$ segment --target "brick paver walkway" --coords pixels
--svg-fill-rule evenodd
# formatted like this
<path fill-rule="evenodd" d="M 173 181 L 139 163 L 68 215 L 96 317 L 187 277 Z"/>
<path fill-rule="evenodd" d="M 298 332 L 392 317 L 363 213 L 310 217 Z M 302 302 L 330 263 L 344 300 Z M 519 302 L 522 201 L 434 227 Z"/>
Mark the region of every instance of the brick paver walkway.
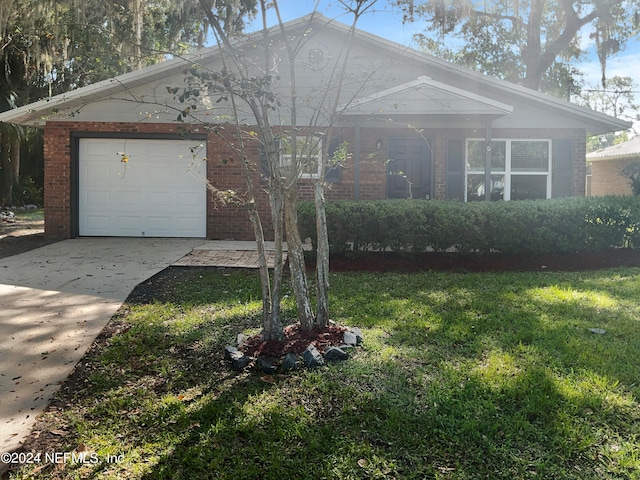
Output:
<path fill-rule="evenodd" d="M 171 265 L 176 266 L 206 266 L 236 268 L 240 268 L 255 269 L 259 268 L 257 251 L 253 250 L 237 250 L 231 249 L 227 250 L 209 249 L 196 249 L 191 252 Z M 267 260 L 269 268 L 273 268 L 275 253 L 272 251 L 267 251 Z M 284 260 L 286 260 L 286 251 L 284 254 Z"/>

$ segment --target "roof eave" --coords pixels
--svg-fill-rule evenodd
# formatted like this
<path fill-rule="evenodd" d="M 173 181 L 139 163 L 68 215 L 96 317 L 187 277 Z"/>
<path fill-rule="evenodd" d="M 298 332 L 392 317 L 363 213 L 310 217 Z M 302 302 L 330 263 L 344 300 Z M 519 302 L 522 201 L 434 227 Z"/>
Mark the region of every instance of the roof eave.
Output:
<path fill-rule="evenodd" d="M 590 157 L 587 153 L 586 159 L 588 162 L 597 161 L 606 161 L 621 160 L 640 159 L 640 153 L 636 153 L 634 154 L 611 155 L 609 156 L 600 156 Z"/>

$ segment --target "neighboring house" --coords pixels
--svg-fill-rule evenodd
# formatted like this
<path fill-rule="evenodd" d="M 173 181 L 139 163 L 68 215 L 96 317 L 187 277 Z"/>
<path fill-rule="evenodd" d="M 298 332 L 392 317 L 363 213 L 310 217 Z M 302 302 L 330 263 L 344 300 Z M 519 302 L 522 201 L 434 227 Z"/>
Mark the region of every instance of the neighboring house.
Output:
<path fill-rule="evenodd" d="M 609 147 L 587 154 L 586 158 L 588 167 L 586 191 L 588 196 L 621 195 L 632 195 L 632 190 L 629 181 L 620 174 L 625 167 L 634 162 L 640 162 L 640 136 L 635 136 L 629 141 Z"/>
<path fill-rule="evenodd" d="M 585 136 L 630 128 L 631 124 L 514 84 L 494 79 L 359 30 L 355 37 L 340 103 L 344 106 L 339 125 L 340 139 L 350 151 L 346 163 L 330 172 L 327 199 L 429 198 L 468 201 L 483 199 L 531 199 L 585 195 Z M 48 237 L 103 236 L 190 236 L 214 239 L 249 239 L 253 237 L 246 212 L 237 205 L 218 206 L 197 176 L 204 175 L 217 187 L 243 192 L 245 188 L 238 159 L 220 136 L 231 135 L 232 129 L 210 131 L 196 124 L 185 138 L 181 133 L 185 127 L 176 122 L 177 113 L 186 107 L 170 92 L 185 85 L 184 69 L 198 63 L 214 71 L 222 69 L 219 49 L 215 46 L 186 59 L 177 58 L 1 114 L 0 121 L 45 128 L 45 227 Z M 313 106 L 326 86 L 335 87 L 334 68 L 350 28 L 316 13 L 285 24 L 288 37 L 305 38 L 296 60 L 300 120 L 311 119 Z M 192 114 L 223 126 L 231 113 L 227 102 L 204 97 Z M 249 35 L 242 43 L 246 59 L 261 59 L 261 33 Z M 300 181 L 302 198 L 309 196 L 316 172 L 308 170 Z M 285 97 L 289 87 L 288 65 L 275 65 Z M 260 146 L 253 142 L 248 161 L 260 162 Z M 270 31 L 270 41 L 279 49 L 280 29 Z M 281 125 L 287 126 L 286 108 L 283 104 Z M 268 235 L 270 221 L 263 220 Z M 193 162 L 194 157 L 208 160 Z"/>

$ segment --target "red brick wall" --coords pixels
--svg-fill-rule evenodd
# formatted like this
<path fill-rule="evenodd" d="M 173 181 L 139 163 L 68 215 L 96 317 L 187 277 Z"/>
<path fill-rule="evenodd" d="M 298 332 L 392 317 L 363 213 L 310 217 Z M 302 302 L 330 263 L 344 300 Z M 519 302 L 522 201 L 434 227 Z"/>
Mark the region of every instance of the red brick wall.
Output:
<path fill-rule="evenodd" d="M 151 134 L 180 133 L 184 125 L 133 123 L 48 122 L 45 128 L 45 233 L 50 238 L 68 238 L 72 236 L 72 181 L 71 132 L 105 132 Z M 427 138 L 432 148 L 433 199 L 445 198 L 446 166 L 446 149 L 449 138 L 484 137 L 484 129 L 476 130 L 431 129 L 419 133 L 413 128 L 361 128 L 359 198 L 363 200 L 386 198 L 387 180 L 386 170 L 387 148 L 390 138 Z M 233 190 L 242 199 L 246 198 L 246 186 L 241 162 L 233 148 L 234 141 L 233 128 L 215 133 L 210 131 L 207 142 L 208 163 L 207 172 L 211 183 L 215 188 Z M 211 239 L 254 239 L 253 230 L 244 206 L 232 203 L 225 204 L 210 190 L 207 209 L 207 237 Z M 585 136 L 583 130 L 551 130 L 547 129 L 502 131 L 497 129 L 492 132 L 493 138 L 574 138 L 574 195 L 585 195 Z M 347 142 L 350 156 L 341 172 L 341 182 L 327 184 L 326 199 L 355 199 L 356 158 L 355 153 L 356 128 L 346 128 L 339 132 L 343 142 Z M 250 167 L 255 171 L 254 183 L 265 236 L 271 240 L 273 232 L 269 211 L 269 203 L 259 178 L 259 147 L 257 141 L 248 146 Z M 313 184 L 311 180 L 300 180 L 299 199 L 313 199 Z M 379 138 L 384 144 L 380 150 L 375 149 Z M 204 133 L 194 128 L 192 133 Z"/>
<path fill-rule="evenodd" d="M 617 195 L 632 195 L 632 190 L 628 180 L 620 175 L 621 170 L 628 165 L 640 159 L 631 159 L 627 160 L 601 160 L 591 162 L 591 187 L 590 196 Z"/>
<path fill-rule="evenodd" d="M 97 133 L 177 134 L 184 130 L 184 126 L 167 124 L 76 122 L 48 122 L 45 128 L 45 145 L 44 149 L 45 169 L 44 199 L 45 205 L 45 233 L 48 238 L 63 239 L 72 237 L 72 215 L 77 214 L 72 211 L 71 202 L 74 185 L 72 178 L 72 132 Z M 208 174 L 214 186 L 234 190 L 242 198 L 246 198 L 246 188 L 240 162 L 231 146 L 233 142 L 233 135 L 224 130 L 219 133 L 209 133 L 207 142 L 208 162 Z M 211 190 L 208 195 L 207 216 L 207 237 L 213 239 L 253 239 L 253 233 L 243 206 L 232 204 L 224 207 Z M 265 233 L 270 236 L 271 228 L 270 221 L 265 221 Z M 263 213 L 268 214 L 268 204 L 261 202 L 264 206 Z M 203 133 L 194 127 L 192 133 Z M 257 146 L 253 146 L 254 150 L 257 162 Z M 256 184 L 259 188 L 259 181 L 256 174 Z"/>
<path fill-rule="evenodd" d="M 51 238 L 62 239 L 71 237 L 71 154 L 71 144 L 70 133 L 64 124 L 48 124 L 44 134 L 44 193 L 45 215 L 45 235 Z"/>
<path fill-rule="evenodd" d="M 453 129 L 430 129 L 418 132 L 412 128 L 363 129 L 361 135 L 362 142 L 361 149 L 361 199 L 381 199 L 386 197 L 386 147 L 390 138 L 400 138 L 404 137 L 418 139 L 425 137 L 430 143 L 432 154 L 432 184 L 433 188 L 432 199 L 445 199 L 446 175 L 446 154 L 447 144 L 450 139 L 471 138 L 484 138 L 484 129 L 469 129 L 464 131 Z M 523 129 L 515 130 L 493 129 L 492 138 L 524 138 L 557 139 L 570 138 L 573 142 L 572 152 L 574 173 L 572 190 L 575 196 L 583 196 L 585 191 L 586 159 L 586 137 L 583 129 Z M 375 145 L 378 138 L 382 139 L 384 146 L 380 152 L 375 150 Z M 348 179 L 353 183 L 353 175 Z"/>

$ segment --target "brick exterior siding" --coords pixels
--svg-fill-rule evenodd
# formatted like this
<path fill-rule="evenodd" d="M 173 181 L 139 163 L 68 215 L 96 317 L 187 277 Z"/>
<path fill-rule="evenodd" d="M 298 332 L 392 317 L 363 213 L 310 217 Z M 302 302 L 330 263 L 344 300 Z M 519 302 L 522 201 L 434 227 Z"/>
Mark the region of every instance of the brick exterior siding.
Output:
<path fill-rule="evenodd" d="M 449 138 L 484 138 L 484 130 L 431 129 L 419 132 L 412 128 L 361 128 L 360 133 L 360 157 L 356 160 L 354 153 L 356 127 L 349 127 L 337 132 L 343 142 L 347 142 L 350 157 L 342 169 L 340 182 L 327 184 L 326 194 L 327 200 L 354 199 L 356 194 L 355 184 L 357 172 L 355 162 L 359 160 L 359 199 L 366 200 L 386 198 L 387 180 L 386 149 L 390 138 L 426 138 L 431 144 L 431 198 L 444 199 L 446 180 L 446 146 Z M 93 133 L 176 135 L 184 129 L 184 125 L 137 123 L 72 122 L 47 122 L 45 129 L 45 183 L 44 187 L 45 215 L 45 235 L 50 238 L 63 239 L 73 237 L 74 212 L 72 207 L 73 189 L 77 188 L 77 179 L 73 179 L 72 132 L 82 132 L 83 136 Z M 215 188 L 233 190 L 241 196 L 246 194 L 242 165 L 231 145 L 234 141 L 231 129 L 207 133 L 208 178 Z M 207 206 L 207 239 L 253 240 L 253 230 L 244 206 L 234 204 L 224 205 L 209 191 Z M 534 129 L 526 130 L 495 130 L 491 133 L 494 138 L 569 138 L 573 141 L 572 153 L 574 169 L 573 195 L 585 195 L 585 134 L 583 130 Z M 247 146 L 249 160 L 255 171 L 254 184 L 258 193 L 258 205 L 266 238 L 271 239 L 273 234 L 267 198 L 259 177 L 260 144 L 256 141 Z M 313 199 L 313 180 L 300 180 L 299 199 Z M 375 149 L 378 138 L 384 142 L 380 150 Z M 191 133 L 204 134 L 194 127 Z"/>
<path fill-rule="evenodd" d="M 635 161 L 640 161 L 640 158 L 611 160 L 601 160 L 590 162 L 590 192 L 587 193 L 591 196 L 618 195 L 632 195 L 632 190 L 628 180 L 619 174 L 626 166 Z"/>

